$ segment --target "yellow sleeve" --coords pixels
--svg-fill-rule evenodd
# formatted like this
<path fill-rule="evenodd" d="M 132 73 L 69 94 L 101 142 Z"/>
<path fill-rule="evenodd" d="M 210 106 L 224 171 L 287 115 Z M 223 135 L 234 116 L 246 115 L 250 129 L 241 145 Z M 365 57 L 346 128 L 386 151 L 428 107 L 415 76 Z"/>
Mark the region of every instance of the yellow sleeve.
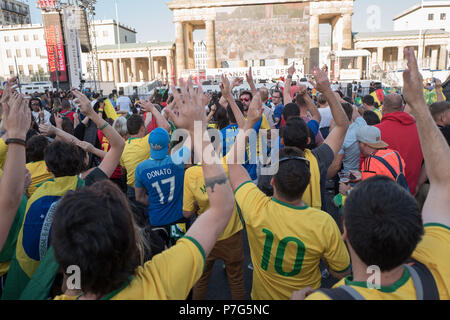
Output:
<path fill-rule="evenodd" d="M 327 261 L 329 265 L 330 269 L 336 273 L 343 273 L 349 270 L 351 265 L 350 261 L 350 257 L 346 246 L 342 239 L 341 233 L 338 227 L 333 219 L 329 215 L 327 218 L 327 224 L 323 230 L 324 232 L 323 236 L 327 241 L 327 247 L 324 253 L 324 257 Z"/>
<path fill-rule="evenodd" d="M 114 121 L 118 119 L 119 117 L 116 112 L 112 104 L 109 99 L 105 99 L 104 102 L 104 111 L 107 117 L 113 119 Z"/>
<path fill-rule="evenodd" d="M 179 240 L 176 245 L 156 256 L 150 261 L 145 264 L 143 272 L 144 277 L 144 281 L 153 282 L 149 284 L 142 283 L 142 289 L 154 287 L 156 287 L 158 291 L 163 293 L 165 298 L 171 300 L 182 300 L 186 299 L 191 289 L 200 278 L 203 272 L 206 257 L 204 250 L 194 238 L 186 237 Z M 154 292 L 146 292 L 146 290 L 142 290 L 143 299 L 154 298 Z"/>
<path fill-rule="evenodd" d="M 3 139 L 4 138 L 0 138 L 0 169 L 3 169 L 4 166 L 6 161 L 7 155 L 8 147 Z"/>
<path fill-rule="evenodd" d="M 237 204 L 237 208 L 238 212 L 247 224 L 252 224 L 252 220 L 258 217 L 261 213 L 264 207 L 270 199 L 261 191 L 258 188 L 253 182 L 249 181 L 244 183 L 236 189 L 235 194 L 235 199 Z"/>
<path fill-rule="evenodd" d="M 196 209 L 194 204 L 195 198 L 190 185 L 193 172 L 192 168 L 188 169 L 185 174 L 183 190 L 183 211 L 192 212 Z"/>
<path fill-rule="evenodd" d="M 259 129 L 264 130 L 270 130 L 271 128 L 268 121 L 266 116 L 265 115 L 264 113 L 262 116 L 263 121 L 262 119 L 261 128 Z"/>

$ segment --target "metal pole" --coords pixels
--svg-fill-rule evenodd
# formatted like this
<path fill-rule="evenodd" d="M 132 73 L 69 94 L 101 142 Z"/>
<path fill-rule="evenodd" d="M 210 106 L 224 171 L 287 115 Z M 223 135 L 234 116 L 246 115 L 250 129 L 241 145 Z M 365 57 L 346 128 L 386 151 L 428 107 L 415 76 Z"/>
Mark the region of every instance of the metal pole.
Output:
<path fill-rule="evenodd" d="M 421 24 L 419 36 L 418 54 L 418 65 L 420 71 L 422 68 L 422 64 L 423 52 L 424 48 L 422 48 L 422 26 Z M 422 0 L 421 1 L 421 7 L 423 13 L 424 4 L 424 1 Z"/>
<path fill-rule="evenodd" d="M 58 46 L 54 45 L 54 48 L 56 48 L 55 52 L 56 64 L 56 79 L 57 87 L 57 91 L 59 91 L 60 84 L 59 79 L 59 58 L 58 54 L 57 47 Z"/>
<path fill-rule="evenodd" d="M 122 75 L 120 74 L 121 66 L 123 70 L 124 69 L 122 65 L 121 52 L 121 46 L 120 33 L 119 20 L 118 9 L 117 0 L 114 0 L 115 2 L 116 17 L 117 23 L 117 37 L 118 41 L 119 59 L 119 82 L 122 77 L 125 78 L 124 75 Z M 124 71 L 125 73 L 125 70 Z"/>
<path fill-rule="evenodd" d="M 15 54 L 14 57 L 15 63 L 17 78 L 19 90 L 20 93 L 22 93 L 21 89 L 20 80 L 20 75 L 17 63 L 17 58 Z"/>

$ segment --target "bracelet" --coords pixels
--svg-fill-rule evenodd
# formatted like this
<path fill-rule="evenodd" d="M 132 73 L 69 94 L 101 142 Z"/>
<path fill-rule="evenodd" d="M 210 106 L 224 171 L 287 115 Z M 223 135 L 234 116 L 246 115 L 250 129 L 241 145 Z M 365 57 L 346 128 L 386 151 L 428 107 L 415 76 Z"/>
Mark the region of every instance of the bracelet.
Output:
<path fill-rule="evenodd" d="M 107 127 L 109 126 L 109 123 L 105 123 L 105 125 L 104 125 L 100 128 L 98 129 L 101 131 L 102 131 Z"/>
<path fill-rule="evenodd" d="M 13 144 L 18 144 L 23 146 L 26 147 L 26 141 L 21 139 L 17 139 L 11 138 L 12 139 L 7 139 L 5 142 L 6 145 Z"/>

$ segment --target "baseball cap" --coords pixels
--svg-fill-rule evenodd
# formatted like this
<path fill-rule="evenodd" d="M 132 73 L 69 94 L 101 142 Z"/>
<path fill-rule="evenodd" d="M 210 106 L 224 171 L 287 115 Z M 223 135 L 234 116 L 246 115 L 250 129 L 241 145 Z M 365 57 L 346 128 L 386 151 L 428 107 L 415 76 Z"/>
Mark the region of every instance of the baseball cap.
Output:
<path fill-rule="evenodd" d="M 381 139 L 381 132 L 377 127 L 371 126 L 362 126 L 357 129 L 356 133 L 356 137 L 357 141 L 364 143 L 374 148 L 379 149 L 387 148 L 389 145 L 383 141 Z"/>
<path fill-rule="evenodd" d="M 170 138 L 168 133 L 165 129 L 161 128 L 156 128 L 156 129 L 152 131 L 149 137 L 149 143 L 151 151 L 150 155 L 152 159 L 157 160 L 161 160 L 165 158 L 168 154 L 168 147 L 170 142 Z"/>

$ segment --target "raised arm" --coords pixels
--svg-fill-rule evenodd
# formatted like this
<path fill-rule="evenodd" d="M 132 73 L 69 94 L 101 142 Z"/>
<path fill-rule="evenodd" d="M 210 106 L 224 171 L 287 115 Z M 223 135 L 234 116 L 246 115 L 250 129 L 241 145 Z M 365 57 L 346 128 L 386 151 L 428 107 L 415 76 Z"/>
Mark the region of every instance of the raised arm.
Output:
<path fill-rule="evenodd" d="M 101 163 L 98 167 L 101 170 L 109 177 L 111 176 L 119 164 L 122 153 L 125 146 L 125 142 L 118 132 L 97 114 L 93 109 L 87 97 L 77 90 L 73 90 L 74 95 L 76 96 L 79 103 L 81 113 L 87 117 L 94 122 L 99 129 L 102 130 L 105 136 L 108 140 L 111 148 L 106 155 Z"/>
<path fill-rule="evenodd" d="M 249 138 L 249 134 L 253 128 L 256 122 L 258 122 L 262 115 L 264 110 L 262 105 L 260 93 L 259 92 L 254 97 L 249 107 L 247 115 L 247 120 L 243 129 L 240 129 L 232 148 L 228 155 L 227 160 L 229 171 L 230 182 L 233 190 L 235 190 L 244 183 L 251 180 L 251 179 L 246 169 L 242 166 L 245 158 L 243 154 L 246 152 L 246 146 Z"/>
<path fill-rule="evenodd" d="M 3 120 L 4 128 L 7 132 L 8 151 L 5 164 L 2 178 L 0 182 L 0 251 L 2 250 L 9 234 L 10 229 L 21 201 L 24 190 L 25 182 L 25 165 L 26 161 L 25 142 L 26 136 L 31 120 L 31 113 L 28 107 L 28 101 L 14 91 L 8 99 L 8 104 L 3 103 Z"/>
<path fill-rule="evenodd" d="M 246 120 L 245 120 L 244 116 L 237 105 L 235 100 L 232 94 L 232 89 L 230 85 L 228 78 L 224 75 L 221 76 L 222 80 L 222 83 L 220 84 L 220 88 L 222 92 L 222 97 L 225 97 L 226 100 L 230 106 L 239 128 L 244 128 Z"/>
<path fill-rule="evenodd" d="M 173 88 L 176 103 L 179 108 L 179 116 L 176 115 L 170 110 L 172 118 L 178 128 L 183 128 L 189 131 L 191 138 L 194 138 L 194 149 L 197 155 L 201 160 L 206 189 L 210 204 L 210 208 L 196 220 L 189 230 L 186 235 L 197 240 L 204 249 L 206 256 L 211 252 L 220 234 L 222 233 L 231 217 L 234 207 L 234 197 L 226 175 L 220 160 L 208 138 L 206 116 L 202 102 L 203 93 L 200 86 L 195 92 L 191 80 L 186 84 L 180 78 L 180 85 L 183 97 Z M 194 137 L 195 122 L 197 122 L 197 127 L 201 128 L 197 134 L 201 133 L 201 137 Z"/>
<path fill-rule="evenodd" d="M 430 183 L 430 189 L 422 211 L 423 223 L 438 223 L 450 228 L 450 212 L 448 206 L 450 202 L 450 162 L 442 159 L 450 159 L 450 149 L 444 137 L 433 120 L 433 119 L 424 99 L 422 87 L 423 79 L 419 71 L 413 48 L 405 48 L 404 52 L 407 62 L 407 69 L 403 72 L 404 86 L 404 96 L 416 121 L 425 162 L 425 166 Z"/>
<path fill-rule="evenodd" d="M 252 68 L 250 66 L 248 73 L 246 73 L 246 78 L 251 90 L 252 96 L 255 96 L 257 92 L 257 90 L 254 81 L 252 72 Z"/>
<path fill-rule="evenodd" d="M 436 79 L 435 84 L 436 98 L 437 96 L 437 102 L 441 102 L 445 101 L 445 99 L 442 90 L 442 84 L 440 80 L 438 79 Z"/>
<path fill-rule="evenodd" d="M 321 115 L 317 107 L 307 92 L 307 87 L 303 85 L 301 85 L 298 94 L 302 96 L 311 115 L 313 120 L 317 121 L 320 125 L 321 119 Z"/>
<path fill-rule="evenodd" d="M 315 81 L 310 81 L 316 89 L 325 96 L 330 107 L 335 125 L 334 129 L 330 133 L 326 140 L 323 142 L 331 148 L 336 156 L 342 147 L 349 125 L 349 121 L 343 109 L 341 104 L 332 90 L 330 84 L 327 74 L 319 68 L 315 68 L 314 73 Z"/>
<path fill-rule="evenodd" d="M 149 101 L 145 101 L 145 102 L 138 103 L 145 112 L 149 112 L 151 113 L 153 117 L 155 117 L 158 127 L 165 129 L 169 133 L 171 128 L 167 120 L 163 117 L 156 107 Z"/>
<path fill-rule="evenodd" d="M 286 105 L 292 102 L 293 100 L 291 94 L 291 88 L 293 76 L 295 72 L 295 65 L 293 62 L 293 64 L 288 70 L 288 74 L 287 78 L 285 82 L 284 92 L 283 93 L 284 105 Z"/>

